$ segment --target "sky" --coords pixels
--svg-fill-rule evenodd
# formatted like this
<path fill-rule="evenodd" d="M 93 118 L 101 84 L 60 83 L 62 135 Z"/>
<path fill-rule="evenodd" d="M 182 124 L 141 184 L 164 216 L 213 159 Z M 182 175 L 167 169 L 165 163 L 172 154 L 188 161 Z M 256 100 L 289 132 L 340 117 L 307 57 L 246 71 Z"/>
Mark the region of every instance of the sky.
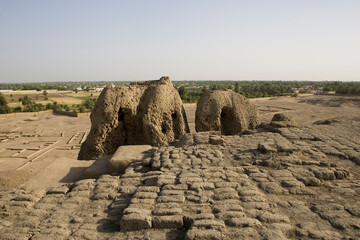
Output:
<path fill-rule="evenodd" d="M 162 76 L 169 76 L 173 80 L 326 80 L 360 81 L 360 0 L 354 0 L 199 0 L 102 0 L 0 0 L 0 83 L 74 81 L 128 81 L 158 79 Z"/>

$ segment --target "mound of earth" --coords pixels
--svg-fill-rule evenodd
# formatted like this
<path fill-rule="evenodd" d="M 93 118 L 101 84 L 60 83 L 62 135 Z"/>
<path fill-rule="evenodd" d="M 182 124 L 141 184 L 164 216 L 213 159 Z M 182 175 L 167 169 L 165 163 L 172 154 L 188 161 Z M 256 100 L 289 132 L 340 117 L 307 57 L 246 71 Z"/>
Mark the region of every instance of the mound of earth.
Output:
<path fill-rule="evenodd" d="M 165 145 L 174 140 L 189 132 L 185 111 L 182 104 L 181 98 L 168 77 L 163 77 L 159 80 L 133 84 L 129 86 L 110 86 L 105 88 L 99 97 L 90 117 L 92 126 L 89 134 L 86 140 L 82 145 L 79 154 L 78 159 L 95 159 L 101 156 L 113 154 L 120 145 L 145 145 L 158 146 Z"/>
<path fill-rule="evenodd" d="M 360 238 L 360 160 L 360 124 L 355 122 L 336 121 L 328 124 L 294 128 L 279 127 L 275 132 L 258 129 L 247 135 L 221 136 L 205 132 L 185 135 L 182 140 L 173 145 L 161 146 L 149 158 L 131 163 L 126 169 L 124 174 L 114 175 L 103 175 L 98 179 L 88 179 L 69 184 L 63 184 L 50 189 L 29 190 L 21 188 L 0 192 L 0 239 L 355 239 Z M 260 147 L 264 142 L 267 148 Z"/>
<path fill-rule="evenodd" d="M 260 122 L 257 107 L 252 104 L 243 96 L 230 90 L 217 90 L 215 91 L 208 91 L 203 94 L 198 101 L 197 106 L 195 119 L 196 129 L 197 132 L 208 131 L 221 131 L 222 134 L 227 135 L 231 135 L 236 134 L 248 129 L 254 129 Z"/>
<path fill-rule="evenodd" d="M 272 119 L 270 125 L 276 127 L 296 127 L 298 126 L 296 122 L 292 117 L 282 113 L 277 113 L 279 114 L 275 114 Z"/>

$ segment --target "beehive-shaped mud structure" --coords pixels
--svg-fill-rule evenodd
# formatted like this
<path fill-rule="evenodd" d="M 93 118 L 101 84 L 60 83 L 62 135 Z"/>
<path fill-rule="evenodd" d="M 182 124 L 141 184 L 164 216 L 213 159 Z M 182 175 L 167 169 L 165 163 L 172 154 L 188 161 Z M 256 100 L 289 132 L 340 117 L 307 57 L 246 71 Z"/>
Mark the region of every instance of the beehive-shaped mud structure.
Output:
<path fill-rule="evenodd" d="M 110 86 L 105 88 L 99 97 L 90 117 L 92 126 L 89 134 L 86 140 L 81 147 L 78 159 L 95 159 L 101 156 L 113 154 L 120 145 L 134 145 L 147 144 L 153 146 L 158 146 L 165 145 L 174 140 L 189 132 L 189 129 L 185 113 L 180 96 L 172 84 L 169 77 L 163 77 L 159 80 L 132 84 L 128 86 Z"/>
<path fill-rule="evenodd" d="M 232 135 L 237 134 L 244 130 L 253 129 L 260 123 L 257 107 L 252 104 L 243 96 L 230 90 L 218 90 L 214 91 L 207 91 L 201 96 L 197 104 L 196 115 L 196 131 L 200 132 L 203 131 L 221 131 L 221 134 L 228 135 Z"/>

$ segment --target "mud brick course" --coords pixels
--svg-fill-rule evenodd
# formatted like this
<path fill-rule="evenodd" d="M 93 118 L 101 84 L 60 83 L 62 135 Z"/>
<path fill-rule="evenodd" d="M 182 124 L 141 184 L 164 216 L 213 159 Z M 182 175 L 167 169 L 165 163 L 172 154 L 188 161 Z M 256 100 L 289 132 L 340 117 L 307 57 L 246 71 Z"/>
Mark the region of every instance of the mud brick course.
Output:
<path fill-rule="evenodd" d="M 142 161 L 132 162 L 122 175 L 102 175 L 98 180 L 92 179 L 83 180 L 70 184 L 60 184 L 55 188 L 32 191 L 20 187 L 0 194 L 0 239 L 167 239 L 360 239 L 360 168 L 358 160 L 360 156 L 359 133 L 355 134 L 352 127 L 342 122 L 335 122 L 325 125 L 315 125 L 311 127 L 282 127 L 258 129 L 247 135 L 220 136 L 209 133 L 189 134 L 175 143 L 159 147 L 150 157 L 145 165 Z"/>

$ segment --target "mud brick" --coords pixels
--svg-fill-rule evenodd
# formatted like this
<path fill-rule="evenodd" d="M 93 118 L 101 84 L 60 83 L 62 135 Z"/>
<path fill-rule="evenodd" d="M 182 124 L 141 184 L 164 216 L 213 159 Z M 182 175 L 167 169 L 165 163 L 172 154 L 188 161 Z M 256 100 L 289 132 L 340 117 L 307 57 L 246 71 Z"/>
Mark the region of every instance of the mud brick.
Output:
<path fill-rule="evenodd" d="M 175 203 L 183 203 L 185 201 L 185 197 L 184 196 L 174 195 L 169 195 L 171 196 L 165 195 L 167 196 L 162 196 L 158 197 L 157 202 L 162 203 L 174 202 Z"/>
<path fill-rule="evenodd" d="M 132 207 L 129 207 L 125 209 L 123 213 L 124 215 L 135 214 L 147 215 L 151 215 L 151 210 L 144 209 Z"/>
<path fill-rule="evenodd" d="M 182 209 L 180 208 L 158 208 L 152 211 L 153 215 L 163 216 L 168 215 L 175 215 L 180 214 L 182 213 Z"/>
<path fill-rule="evenodd" d="M 188 189 L 188 185 L 186 184 L 168 184 L 166 185 L 161 189 L 166 190 L 186 190 Z"/>
<path fill-rule="evenodd" d="M 181 215 L 174 215 L 170 216 L 157 216 L 153 217 L 153 227 L 156 228 L 183 228 L 183 216 Z"/>
<path fill-rule="evenodd" d="M 232 218 L 228 220 L 225 221 L 227 226 L 234 227 L 252 227 L 261 225 L 260 221 L 256 219 L 244 217 L 242 218 Z"/>
<path fill-rule="evenodd" d="M 187 233 L 185 240 L 219 240 L 223 239 L 223 237 L 220 231 L 219 231 L 208 229 L 205 230 L 196 228 L 191 228 Z"/>
<path fill-rule="evenodd" d="M 151 216 L 146 215 L 142 214 L 134 214 L 136 213 L 132 214 L 124 215 L 123 216 L 120 221 L 120 230 L 123 231 L 133 231 L 151 228 L 152 224 L 152 220 Z"/>
<path fill-rule="evenodd" d="M 153 192 L 136 192 L 134 196 L 135 198 L 144 199 L 153 199 L 157 198 L 158 194 Z"/>
<path fill-rule="evenodd" d="M 139 204 L 146 204 L 153 205 L 155 203 L 155 199 L 144 199 L 136 198 L 132 198 L 130 202 L 130 203 Z"/>
<path fill-rule="evenodd" d="M 215 216 L 220 219 L 224 219 L 237 218 L 245 217 L 245 213 L 237 211 L 224 211 L 226 212 L 221 212 L 216 214 Z"/>
<path fill-rule="evenodd" d="M 202 219 L 200 220 L 195 220 L 193 224 L 193 227 L 199 228 L 212 229 L 217 229 L 225 227 L 225 225 L 223 221 L 207 219 Z"/>
<path fill-rule="evenodd" d="M 156 193 L 160 192 L 160 191 L 159 187 L 155 186 L 139 186 L 137 190 L 139 192 L 156 192 Z"/>
<path fill-rule="evenodd" d="M 257 216 L 257 219 L 261 221 L 261 222 L 270 223 L 279 223 L 281 222 L 286 223 L 290 223 L 290 221 L 288 217 L 284 215 L 276 214 L 268 212 L 264 213 L 262 213 Z"/>
<path fill-rule="evenodd" d="M 190 185 L 190 189 L 193 190 L 199 191 L 200 190 L 211 190 L 215 189 L 215 187 L 214 183 L 210 182 L 196 182 L 191 184 Z"/>
<path fill-rule="evenodd" d="M 184 191 L 180 190 L 162 190 L 159 195 L 162 196 L 178 195 L 184 195 Z"/>
<path fill-rule="evenodd" d="M 69 190 L 68 186 L 64 185 L 65 186 L 60 186 L 51 188 L 48 190 L 46 194 L 66 194 Z"/>

